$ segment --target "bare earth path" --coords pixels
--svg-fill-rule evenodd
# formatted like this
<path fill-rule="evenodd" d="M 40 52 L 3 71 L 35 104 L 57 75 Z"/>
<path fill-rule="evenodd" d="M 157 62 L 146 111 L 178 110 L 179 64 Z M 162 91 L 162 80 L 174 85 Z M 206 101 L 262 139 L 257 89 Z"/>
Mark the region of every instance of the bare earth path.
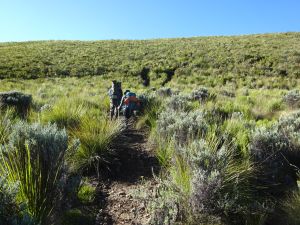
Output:
<path fill-rule="evenodd" d="M 159 164 L 151 151 L 147 149 L 145 135 L 143 132 L 130 128 L 129 127 L 122 135 L 115 144 L 116 155 L 118 158 L 118 165 L 112 172 L 113 176 L 106 180 L 105 184 L 100 187 L 99 196 L 101 208 L 97 217 L 96 225 L 128 224 L 143 225 L 148 223 L 150 216 L 146 210 L 144 200 L 139 196 L 144 193 L 151 194 L 156 186 L 155 180 L 153 178 L 153 173 L 156 174 L 159 170 Z"/>

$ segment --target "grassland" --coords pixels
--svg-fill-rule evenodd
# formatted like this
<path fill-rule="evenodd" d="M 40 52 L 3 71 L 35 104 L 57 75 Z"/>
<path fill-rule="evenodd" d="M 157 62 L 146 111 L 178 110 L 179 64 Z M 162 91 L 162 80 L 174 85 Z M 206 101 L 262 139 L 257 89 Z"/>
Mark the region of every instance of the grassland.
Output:
<path fill-rule="evenodd" d="M 295 185 L 300 165 L 299 141 L 300 73 L 300 33 L 286 33 L 229 37 L 209 37 L 136 41 L 100 41 L 90 42 L 68 41 L 53 41 L 0 44 L 0 92 L 16 90 L 32 95 L 33 102 L 26 117 L 19 117 L 12 108 L 0 110 L 0 142 L 1 146 L 0 163 L 0 188 L 5 197 L 0 197 L 0 202 L 6 202 L 0 217 L 5 223 L 10 224 L 2 215 L 9 215 L 21 224 L 45 224 L 58 218 L 66 225 L 76 216 L 87 223 L 93 223 L 97 212 L 82 213 L 82 208 L 96 204 L 95 187 L 90 180 L 96 178 L 101 183 L 101 175 L 114 165 L 113 158 L 118 157 L 111 146 L 125 129 L 121 120 L 108 121 L 109 100 L 107 94 L 111 79 L 121 80 L 125 89 L 130 89 L 143 96 L 146 105 L 145 112 L 136 120 L 136 129 L 147 130 L 148 148 L 153 149 L 162 169 L 155 179 L 158 184 L 153 194 L 144 199 L 147 204 L 147 213 L 151 215 L 150 224 L 199 224 L 246 225 L 282 224 L 285 220 L 289 224 L 298 225 L 299 201 L 299 192 Z M 33 203 L 35 196 L 40 196 L 38 192 L 28 192 L 34 186 L 26 179 L 29 175 L 36 185 L 52 185 L 72 207 L 63 207 L 60 200 L 54 197 L 42 195 L 47 202 L 46 206 Z M 42 168 L 29 153 L 36 155 L 47 162 L 46 156 L 37 153 L 37 149 L 43 149 L 57 158 L 57 152 L 65 153 L 58 166 L 45 163 Z M 31 168 L 46 174 L 53 169 L 62 176 L 60 182 L 53 180 L 51 184 L 35 175 Z M 25 164 L 13 164 L 14 156 Z M 66 194 L 57 183 L 71 184 L 65 186 Z M 21 182 L 21 190 L 14 186 L 23 178 Z M 143 85 L 148 78 L 151 85 Z M 55 210 L 65 211 L 60 216 Z M 48 143 L 48 147 L 41 147 L 43 143 Z M 37 135 L 36 130 L 43 135 Z M 78 200 L 82 207 L 78 207 Z"/>
<path fill-rule="evenodd" d="M 51 77 L 69 77 L 74 76 L 79 77 L 90 75 L 118 74 L 123 76 L 140 77 L 144 68 L 149 69 L 149 74 L 144 69 L 144 74 L 149 75 L 150 79 L 162 83 L 174 74 L 182 82 L 201 82 L 214 85 L 214 80 L 217 76 L 224 83 L 239 78 L 243 80 L 252 79 L 258 79 L 262 77 L 289 77 L 289 82 L 293 83 L 293 79 L 299 78 L 300 49 L 299 45 L 300 33 L 285 33 L 281 34 L 274 34 L 224 37 L 202 37 L 174 39 L 165 39 L 138 41 L 123 41 L 119 40 L 86 42 L 74 41 L 48 41 L 17 43 L 0 43 L 0 78 L 28 78 Z"/>

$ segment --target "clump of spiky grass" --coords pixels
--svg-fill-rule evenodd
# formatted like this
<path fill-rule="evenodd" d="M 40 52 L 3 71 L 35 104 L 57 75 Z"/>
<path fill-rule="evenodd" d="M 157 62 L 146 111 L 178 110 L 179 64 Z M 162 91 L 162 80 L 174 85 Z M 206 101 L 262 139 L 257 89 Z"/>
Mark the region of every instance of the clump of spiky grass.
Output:
<path fill-rule="evenodd" d="M 74 137 L 78 138 L 80 142 L 80 146 L 79 150 L 75 153 L 71 160 L 75 170 L 88 170 L 94 167 L 99 178 L 99 172 L 100 166 L 105 164 L 110 160 L 108 160 L 112 153 L 111 148 L 113 140 L 121 133 L 124 128 L 123 122 L 119 120 L 115 120 L 111 121 L 106 116 L 101 118 L 93 118 L 95 119 L 87 118 L 83 118 L 80 128 L 76 129 L 71 132 Z"/>
<path fill-rule="evenodd" d="M 13 118 L 13 111 L 9 109 L 7 110 L 1 109 L 1 106 L 0 109 L 0 129 L 0 144 L 3 144 L 8 141 L 8 137 L 10 133 L 12 124 L 14 119 Z"/>
<path fill-rule="evenodd" d="M 80 124 L 81 119 L 85 114 L 87 111 L 85 105 L 80 102 L 72 101 L 72 99 L 62 99 L 54 105 L 51 110 L 44 111 L 41 115 L 41 117 L 42 121 L 48 123 L 48 122 L 52 123 L 56 123 L 60 128 L 65 128 L 63 127 L 70 129 L 78 127 Z"/>
<path fill-rule="evenodd" d="M 24 122 L 18 122 L 13 128 L 9 138 L 9 144 L 2 146 L 0 153 L 0 172 L 1 176 L 7 173 L 8 184 L 12 184 L 19 183 L 19 188 L 18 199 L 22 202 L 27 203 L 29 214 L 34 218 L 37 223 L 46 224 L 54 207 L 58 203 L 59 189 L 61 184 L 60 180 L 62 176 L 64 167 L 64 157 L 68 147 L 68 137 L 65 130 L 58 130 L 56 125 L 41 126 L 40 124 L 34 124 L 30 125 Z"/>
<path fill-rule="evenodd" d="M 300 191 L 298 191 L 294 193 L 288 198 L 283 202 L 282 207 L 283 211 L 287 214 L 287 224 L 290 225 L 296 225 L 300 224 L 300 219 L 299 215 L 300 209 Z"/>
<path fill-rule="evenodd" d="M 142 98 L 143 108 L 143 112 L 142 116 L 139 117 L 137 122 L 136 124 L 136 128 L 139 129 L 140 129 L 146 126 L 147 127 L 151 130 L 153 130 L 156 128 L 158 116 L 161 110 L 161 106 L 162 104 L 161 100 L 157 98 L 157 96 L 153 95 L 155 96 L 150 96 L 144 97 Z"/>

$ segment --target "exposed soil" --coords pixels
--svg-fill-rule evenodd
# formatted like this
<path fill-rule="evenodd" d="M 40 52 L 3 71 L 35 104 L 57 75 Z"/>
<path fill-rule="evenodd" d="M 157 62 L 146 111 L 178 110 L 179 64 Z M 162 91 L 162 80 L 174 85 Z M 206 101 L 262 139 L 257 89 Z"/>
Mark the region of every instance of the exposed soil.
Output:
<path fill-rule="evenodd" d="M 98 187 L 99 198 L 99 204 L 101 208 L 97 216 L 96 225 L 129 224 L 141 225 L 149 223 L 150 216 L 146 209 L 146 203 L 144 198 L 145 194 L 155 193 L 156 183 L 153 178 L 153 174 L 157 174 L 159 170 L 159 164 L 150 149 L 147 148 L 145 134 L 141 131 L 130 128 L 125 131 L 114 145 L 118 162 L 112 168 L 110 176 L 106 178 L 100 187 Z"/>

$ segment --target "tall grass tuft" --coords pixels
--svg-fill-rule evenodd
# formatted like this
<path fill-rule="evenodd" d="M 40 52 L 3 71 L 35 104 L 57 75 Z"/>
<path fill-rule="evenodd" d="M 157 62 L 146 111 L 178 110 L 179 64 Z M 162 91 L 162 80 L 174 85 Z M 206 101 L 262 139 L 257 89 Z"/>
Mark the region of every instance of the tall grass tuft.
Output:
<path fill-rule="evenodd" d="M 296 191 L 298 192 L 293 193 L 288 199 L 284 201 L 282 206 L 283 210 L 287 215 L 287 225 L 296 225 L 300 224 L 300 219 L 299 215 L 300 209 L 300 191 Z"/>
<path fill-rule="evenodd" d="M 8 109 L 9 110 L 1 111 L 0 111 L 0 145 L 3 144 L 8 141 L 8 137 L 10 133 L 13 120 L 13 111 Z M 1 110 L 1 106 L 0 109 Z"/>
<path fill-rule="evenodd" d="M 146 126 L 147 127 L 151 129 L 149 130 L 153 130 L 156 128 L 158 116 L 161 110 L 161 106 L 162 104 L 161 100 L 156 97 L 158 96 L 146 96 L 148 97 L 143 96 L 141 98 L 143 105 L 143 113 L 141 117 L 140 116 L 136 124 L 136 128 L 139 129 L 140 129 Z"/>
<path fill-rule="evenodd" d="M 117 136 L 122 132 L 124 126 L 121 120 L 116 120 L 112 121 L 104 117 L 96 119 L 84 118 L 81 125 L 79 129 L 72 130 L 72 135 L 80 140 L 80 148 L 74 155 L 71 159 L 73 166 L 75 170 L 88 170 L 94 167 L 99 178 L 99 170 L 102 165 L 107 164 L 112 153 L 111 148 L 112 143 Z"/>
<path fill-rule="evenodd" d="M 50 217 L 53 208 L 58 202 L 59 191 L 61 186 L 61 178 L 63 174 L 64 161 L 64 157 L 68 147 L 68 137 L 65 130 L 60 130 L 54 125 L 41 126 L 40 124 L 35 124 L 29 125 L 24 122 L 18 122 L 13 128 L 9 139 L 9 143 L 1 148 L 0 157 L 0 172 L 1 176 L 7 174 L 8 183 L 12 185 L 19 182 L 19 190 L 17 198 L 20 202 L 27 203 L 29 214 L 35 219 L 36 223 L 46 224 Z"/>
<path fill-rule="evenodd" d="M 52 123 L 56 123 L 58 127 L 62 128 L 73 129 L 79 127 L 81 119 L 85 114 L 87 110 L 84 104 L 80 102 L 75 102 L 69 99 L 62 99 L 51 108 L 53 109 L 42 112 L 41 117 L 42 121 L 48 123 L 48 122 Z"/>

